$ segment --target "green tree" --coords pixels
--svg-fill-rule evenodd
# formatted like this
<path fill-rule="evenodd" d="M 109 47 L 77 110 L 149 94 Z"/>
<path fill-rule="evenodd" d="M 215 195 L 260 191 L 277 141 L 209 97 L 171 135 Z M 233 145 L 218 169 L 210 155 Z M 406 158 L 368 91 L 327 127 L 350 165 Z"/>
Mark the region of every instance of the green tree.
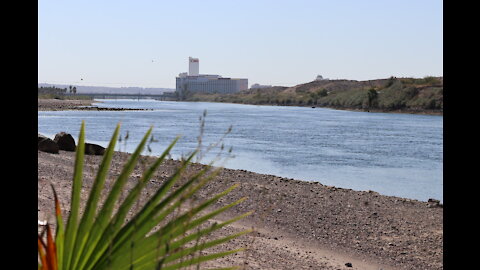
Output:
<path fill-rule="evenodd" d="M 397 79 L 396 77 L 392 76 L 388 79 L 386 86 L 385 87 L 387 88 L 393 85 Z"/>

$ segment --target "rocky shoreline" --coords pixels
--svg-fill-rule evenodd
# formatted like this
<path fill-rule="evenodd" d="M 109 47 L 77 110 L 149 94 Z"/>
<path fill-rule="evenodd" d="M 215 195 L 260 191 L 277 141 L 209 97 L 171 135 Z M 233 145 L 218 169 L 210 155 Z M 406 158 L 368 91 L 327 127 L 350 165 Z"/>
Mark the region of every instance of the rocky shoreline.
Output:
<path fill-rule="evenodd" d="M 43 111 L 76 110 L 111 111 L 136 111 L 151 110 L 149 109 L 143 109 L 121 108 L 103 108 L 94 106 L 91 104 L 98 101 L 90 100 L 67 100 L 45 99 L 38 99 L 38 111 Z M 389 111 L 383 110 L 373 109 L 368 111 L 374 113 L 394 113 L 409 114 L 430 115 L 443 116 L 443 111 L 423 110 L 397 110 Z M 342 110 L 362 112 L 368 112 L 365 110 L 351 108 L 335 107 L 319 107 L 313 106 L 307 105 L 309 106 L 301 106 L 302 107 L 321 108 L 325 108 L 338 110 Z M 258 105 L 259 106 L 286 106 L 284 105 L 258 104 L 236 103 L 230 103 L 233 104 Z M 221 102 L 209 101 L 207 102 L 222 103 L 229 103 L 227 102 Z M 183 101 L 186 102 L 198 102 L 196 101 Z M 299 106 L 301 105 L 294 105 Z"/>
<path fill-rule="evenodd" d="M 217 207 L 246 196 L 247 200 L 221 216 L 219 221 L 253 210 L 254 214 L 220 232 L 220 236 L 247 228 L 254 228 L 255 232 L 225 244 L 223 248 L 247 247 L 247 251 L 206 264 L 213 267 L 232 265 L 242 265 L 247 269 L 369 269 L 376 270 L 411 269 L 443 269 L 443 207 L 437 203 L 426 202 L 382 195 L 372 191 L 358 191 L 327 186 L 317 182 L 309 182 L 250 172 L 243 170 L 223 169 L 216 180 L 202 189 L 198 195 L 200 200 L 238 183 L 240 187 L 233 191 L 228 197 L 217 203 Z M 38 205 L 39 217 L 52 219 L 53 197 L 49 184 L 53 183 L 64 208 L 68 206 L 75 153 L 60 150 L 59 155 L 38 151 Z M 179 161 L 167 160 L 159 169 L 153 181 L 150 182 L 142 200 L 163 182 L 179 165 Z M 84 185 L 83 193 L 86 195 L 93 182 L 94 177 L 102 156 L 85 156 Z M 126 153 L 116 152 L 113 158 L 110 176 L 119 176 L 122 165 L 130 155 Z M 154 158 L 145 156 L 135 170 L 129 180 L 130 187 L 138 180 L 143 169 L 153 162 Z M 203 168 L 202 164 L 192 163 L 185 174 L 190 175 Z"/>
<path fill-rule="evenodd" d="M 249 103 L 241 103 L 229 102 L 206 100 L 194 100 L 196 101 L 189 100 L 185 100 L 181 102 L 208 102 L 215 103 L 238 104 L 248 105 L 263 106 L 269 106 L 292 107 L 302 107 L 315 109 L 316 108 L 321 108 L 338 110 L 360 112 L 383 113 L 390 113 L 407 114 L 424 115 L 443 116 L 443 111 L 433 110 L 421 110 L 403 109 L 393 110 L 371 109 L 368 110 L 364 109 L 352 108 L 340 107 L 328 106 L 306 105 L 301 105 L 297 104 L 291 105 L 284 105 L 263 103 L 259 104 Z"/>

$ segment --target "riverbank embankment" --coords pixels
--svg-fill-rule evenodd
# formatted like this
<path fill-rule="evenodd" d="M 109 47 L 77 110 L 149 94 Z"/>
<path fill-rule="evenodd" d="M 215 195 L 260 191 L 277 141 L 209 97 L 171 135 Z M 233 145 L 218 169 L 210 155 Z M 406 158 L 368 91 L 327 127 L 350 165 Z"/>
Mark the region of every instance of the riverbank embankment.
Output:
<path fill-rule="evenodd" d="M 222 220 L 253 210 L 254 214 L 218 233 L 222 235 L 248 228 L 255 228 L 254 232 L 223 245 L 221 248 L 247 247 L 247 251 L 212 262 L 203 266 L 218 267 L 232 265 L 243 265 L 247 269 L 411 269 L 443 269 L 443 208 L 420 201 L 381 195 L 372 191 L 358 191 L 327 186 L 317 182 L 309 182 L 250 172 L 243 170 L 223 169 L 215 180 L 200 190 L 197 199 L 202 200 L 235 184 L 241 185 L 214 207 L 218 207 L 243 197 L 249 198 L 217 219 Z M 53 219 L 53 195 L 49 183 L 54 185 L 66 214 L 69 206 L 75 153 L 62 151 L 58 155 L 38 151 L 38 209 L 39 217 Z M 142 201 L 164 182 L 180 164 L 177 160 L 167 160 L 158 170 L 142 196 Z M 85 162 L 83 195 L 87 195 L 101 160 L 102 156 L 85 156 Z M 116 152 L 113 157 L 109 180 L 118 176 L 130 154 Z M 138 180 L 144 168 L 153 162 L 154 157 L 144 157 L 129 179 L 129 189 Z M 185 175 L 192 175 L 205 166 L 195 163 L 188 167 Z M 351 263 L 353 267 L 348 267 L 346 263 Z"/>

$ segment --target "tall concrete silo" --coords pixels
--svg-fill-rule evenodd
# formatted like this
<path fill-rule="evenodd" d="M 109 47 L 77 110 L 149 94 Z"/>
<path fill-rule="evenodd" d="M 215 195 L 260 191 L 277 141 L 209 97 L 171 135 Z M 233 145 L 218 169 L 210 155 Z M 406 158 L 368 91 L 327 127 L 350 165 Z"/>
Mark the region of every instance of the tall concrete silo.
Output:
<path fill-rule="evenodd" d="M 199 76 L 199 60 L 200 59 L 196 58 L 189 57 L 189 76 Z"/>

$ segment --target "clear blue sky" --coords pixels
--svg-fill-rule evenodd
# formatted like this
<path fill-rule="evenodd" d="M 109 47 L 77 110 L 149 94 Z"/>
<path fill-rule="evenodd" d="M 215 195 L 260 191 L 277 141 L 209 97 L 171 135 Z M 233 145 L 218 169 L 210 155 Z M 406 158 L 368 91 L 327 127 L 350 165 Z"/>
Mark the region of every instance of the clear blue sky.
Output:
<path fill-rule="evenodd" d="M 319 74 L 330 79 L 370 80 L 392 76 L 407 77 L 443 76 L 443 1 L 383 0 L 348 1 L 294 0 L 289 1 L 275 0 L 235 0 L 129 1 L 116 0 L 86 1 L 39 0 L 38 23 L 38 82 L 85 85 L 157 87 L 174 88 L 177 74 L 188 71 L 188 56 L 199 57 L 201 74 L 218 74 L 226 77 L 249 78 L 249 85 L 255 83 L 290 86 L 311 81 Z"/>

